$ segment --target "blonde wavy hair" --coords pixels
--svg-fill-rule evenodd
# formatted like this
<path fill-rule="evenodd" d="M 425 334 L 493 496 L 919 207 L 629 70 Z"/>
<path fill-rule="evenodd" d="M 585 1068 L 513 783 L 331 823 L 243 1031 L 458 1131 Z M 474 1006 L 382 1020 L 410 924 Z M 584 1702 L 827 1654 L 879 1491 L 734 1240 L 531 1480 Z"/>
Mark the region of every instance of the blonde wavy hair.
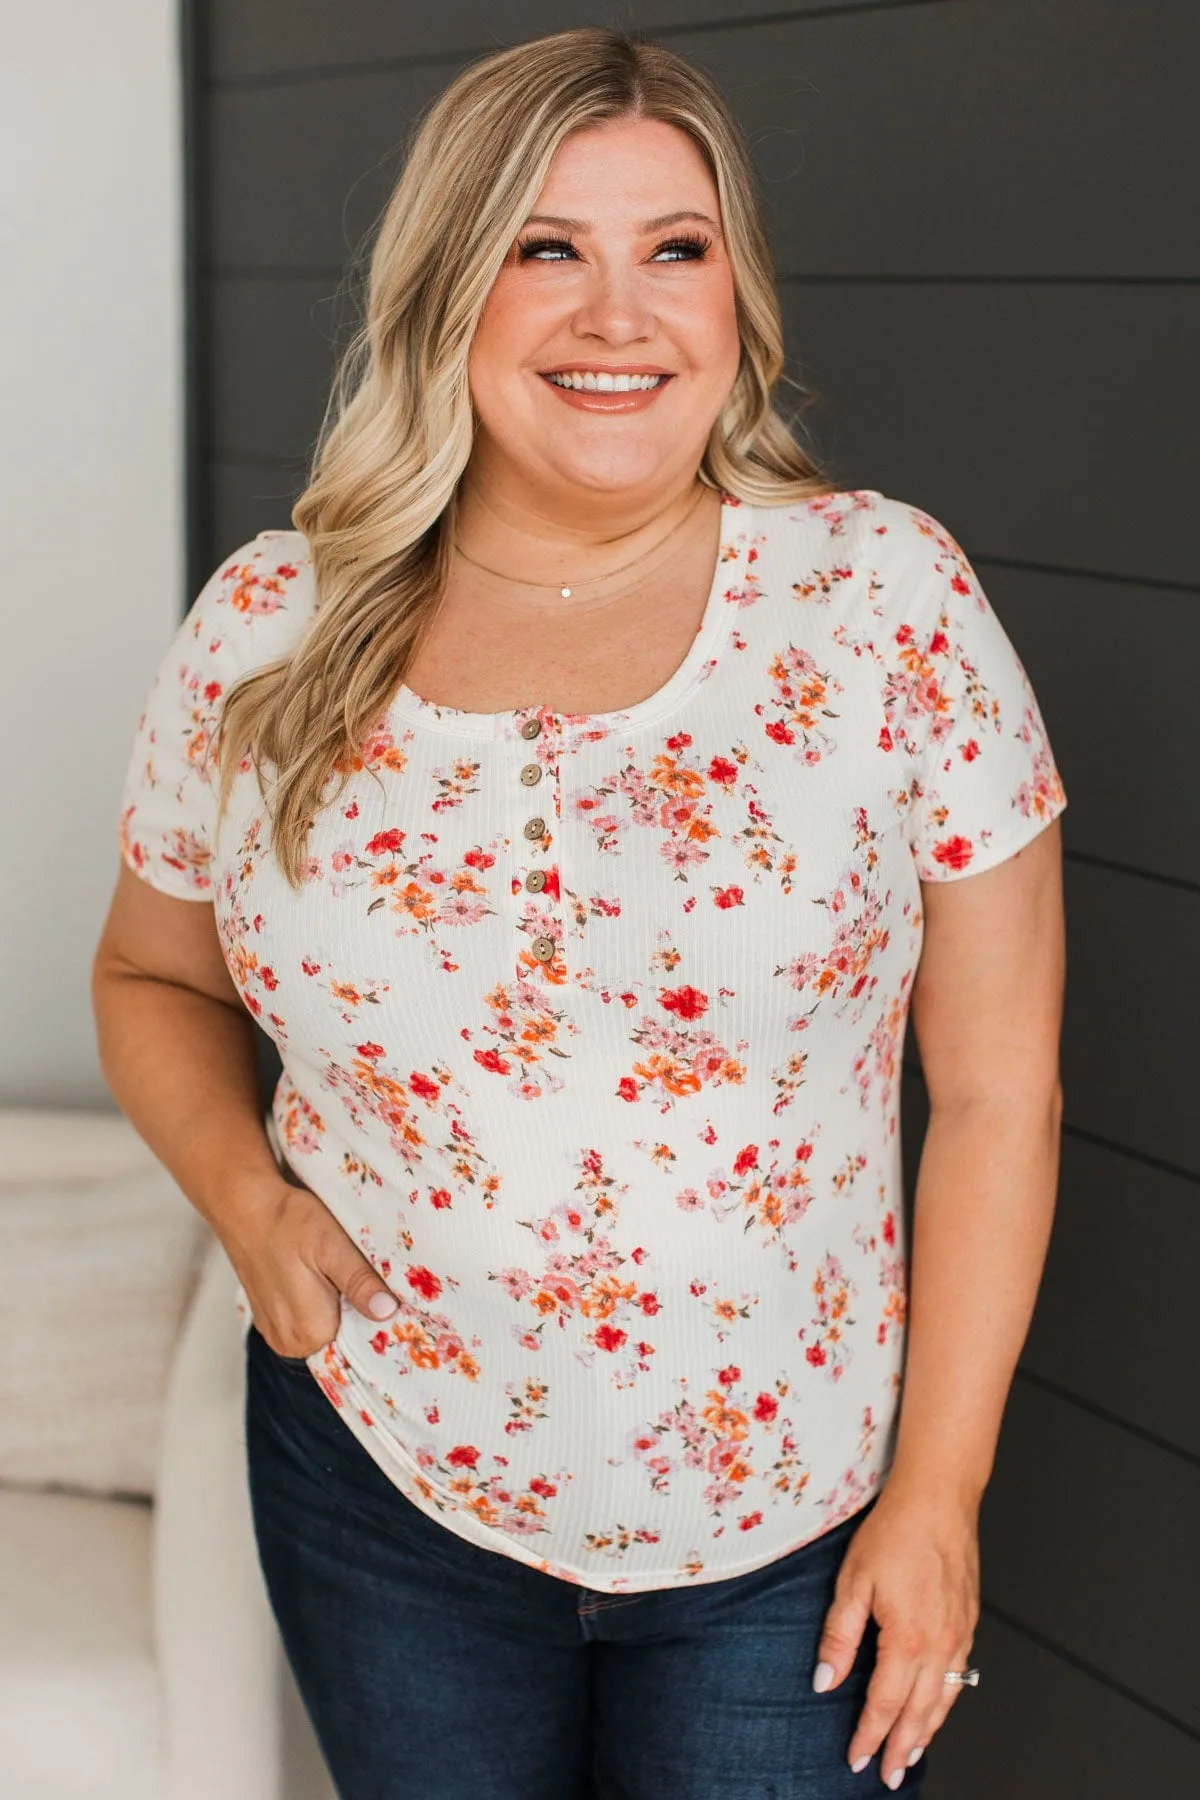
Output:
<path fill-rule="evenodd" d="M 235 775 L 249 757 L 272 818 L 274 855 L 293 890 L 301 886 L 313 818 L 363 765 L 363 743 L 385 714 L 444 587 L 453 543 L 459 483 L 471 453 L 474 430 L 467 357 L 487 295 L 546 178 L 552 157 L 567 134 L 614 119 L 642 117 L 675 125 L 697 144 L 715 180 L 734 285 L 741 354 L 737 374 L 697 472 L 701 480 L 748 503 L 783 505 L 835 490 L 772 404 L 783 370 L 783 335 L 774 271 L 748 152 L 735 118 L 708 75 L 662 45 L 603 27 L 559 32 L 488 56 L 465 68 L 429 108 L 413 140 L 371 247 L 363 321 L 339 361 L 305 489 L 290 516 L 310 547 L 319 604 L 304 636 L 288 656 L 242 676 L 226 696 L 219 725 L 219 819 Z M 270 795 L 263 778 L 266 763 L 273 765 Z"/>

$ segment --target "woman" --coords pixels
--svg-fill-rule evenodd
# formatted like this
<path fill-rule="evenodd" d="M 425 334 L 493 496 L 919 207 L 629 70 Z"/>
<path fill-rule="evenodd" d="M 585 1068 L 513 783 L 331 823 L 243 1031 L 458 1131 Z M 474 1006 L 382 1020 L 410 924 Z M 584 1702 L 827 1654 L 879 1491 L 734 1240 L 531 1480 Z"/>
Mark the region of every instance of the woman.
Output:
<path fill-rule="evenodd" d="M 263 532 L 213 572 L 163 662 L 139 727 L 121 810 L 122 870 L 95 969 L 102 1056 L 116 1098 L 216 1231 L 237 1270 L 247 1323 L 249 1472 L 262 1565 L 291 1662 L 343 1797 L 835 1796 L 920 1787 L 924 1752 L 964 1684 L 978 1611 L 977 1511 L 1041 1268 L 1056 1181 L 1062 947 L 1058 778 L 1033 691 L 965 556 L 943 525 L 912 504 L 826 480 L 771 406 L 783 354 L 773 278 L 743 142 L 710 81 L 664 48 L 584 29 L 487 57 L 460 75 L 426 117 L 376 239 L 364 335 L 348 359 L 293 532 Z M 917 1186 L 910 1293 L 897 1126 L 901 1051 L 910 999 L 932 1110 Z M 248 1010 L 280 1047 L 277 1165 L 260 1116 Z"/>

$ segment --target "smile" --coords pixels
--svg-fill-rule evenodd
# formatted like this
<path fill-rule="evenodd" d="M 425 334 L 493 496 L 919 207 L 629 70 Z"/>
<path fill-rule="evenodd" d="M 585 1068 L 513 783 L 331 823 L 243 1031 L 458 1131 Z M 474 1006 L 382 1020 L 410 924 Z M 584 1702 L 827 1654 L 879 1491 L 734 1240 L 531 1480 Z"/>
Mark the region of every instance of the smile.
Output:
<path fill-rule="evenodd" d="M 563 402 L 574 409 L 592 413 L 621 414 L 638 413 L 655 404 L 657 396 L 669 386 L 673 376 L 667 371 L 614 371 L 594 369 L 568 369 L 542 372 L 542 378 Z"/>
<path fill-rule="evenodd" d="M 556 372 L 547 375 L 546 379 L 559 387 L 569 387 L 577 391 L 622 392 L 654 389 L 669 378 L 661 374 L 636 374 L 597 372 L 588 370 Z"/>

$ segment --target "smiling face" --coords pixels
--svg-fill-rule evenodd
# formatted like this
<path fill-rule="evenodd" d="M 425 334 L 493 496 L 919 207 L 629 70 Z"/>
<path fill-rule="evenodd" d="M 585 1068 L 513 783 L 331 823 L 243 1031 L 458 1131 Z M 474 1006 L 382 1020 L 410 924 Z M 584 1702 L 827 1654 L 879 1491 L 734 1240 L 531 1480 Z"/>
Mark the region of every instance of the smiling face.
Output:
<path fill-rule="evenodd" d="M 683 486 L 694 474 L 737 373 L 740 354 L 732 271 L 723 241 L 717 189 L 699 149 L 683 131 L 659 121 L 633 118 L 576 131 L 561 143 L 536 203 L 490 291 L 470 352 L 469 377 L 478 426 L 471 460 L 488 485 L 519 485 L 559 501 L 575 495 L 651 496 Z"/>

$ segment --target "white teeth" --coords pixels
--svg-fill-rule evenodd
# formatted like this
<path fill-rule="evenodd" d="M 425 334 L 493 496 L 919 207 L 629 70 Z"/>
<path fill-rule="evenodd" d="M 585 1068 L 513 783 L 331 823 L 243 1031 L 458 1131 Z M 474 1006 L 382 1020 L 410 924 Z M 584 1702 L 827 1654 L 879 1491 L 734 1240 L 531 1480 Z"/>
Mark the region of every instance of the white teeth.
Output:
<path fill-rule="evenodd" d="M 665 378 L 658 375 L 646 375 L 612 374 L 602 371 L 589 371 L 554 372 L 547 378 L 553 383 L 561 387 L 579 390 L 610 392 L 642 391 L 657 388 Z"/>

